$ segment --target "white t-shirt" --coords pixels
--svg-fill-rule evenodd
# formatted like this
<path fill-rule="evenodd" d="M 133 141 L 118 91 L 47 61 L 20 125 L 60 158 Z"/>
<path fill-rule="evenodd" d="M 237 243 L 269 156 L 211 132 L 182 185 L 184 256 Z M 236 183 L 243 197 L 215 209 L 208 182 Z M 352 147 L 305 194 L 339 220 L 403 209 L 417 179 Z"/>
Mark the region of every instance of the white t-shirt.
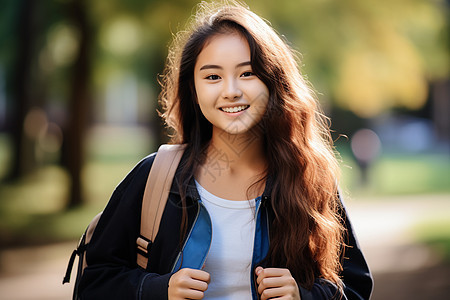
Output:
<path fill-rule="evenodd" d="M 207 272 L 211 275 L 211 280 L 205 295 L 204 299 L 237 300 L 247 300 L 252 298 L 251 293 L 251 270 L 253 251 L 255 228 L 255 218 L 254 214 L 255 206 L 255 200 L 249 200 L 237 201 L 222 199 L 210 193 L 196 182 L 200 197 L 211 218 L 212 224 L 212 240 L 211 247 L 205 262 L 203 270 Z"/>

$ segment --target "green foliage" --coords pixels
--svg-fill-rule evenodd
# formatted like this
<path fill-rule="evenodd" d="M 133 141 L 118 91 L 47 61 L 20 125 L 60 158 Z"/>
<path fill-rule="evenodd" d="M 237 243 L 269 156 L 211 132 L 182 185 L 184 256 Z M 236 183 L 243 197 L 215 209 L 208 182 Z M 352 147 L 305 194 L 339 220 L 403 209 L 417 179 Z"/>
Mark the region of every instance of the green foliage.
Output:
<path fill-rule="evenodd" d="M 280 0 L 276 1 L 253 3 L 272 23 L 303 54 L 304 70 L 315 86 L 329 98 L 336 100 L 336 104 L 352 111 L 362 117 L 372 117 L 392 107 L 404 107 L 410 109 L 419 109 L 424 105 L 427 95 L 427 81 L 445 78 L 449 75 L 449 57 L 445 32 L 448 30 L 446 21 L 447 7 L 444 1 L 408 0 L 399 1 L 377 0 L 362 1 L 352 0 L 335 1 L 327 0 L 310 0 L 300 1 Z"/>
<path fill-rule="evenodd" d="M 442 216 L 436 215 L 431 219 L 424 221 L 419 224 L 415 226 L 414 230 L 415 236 L 417 241 L 425 244 L 430 246 L 434 250 L 437 255 L 450 262 L 450 220 L 447 213 L 447 216 Z"/>

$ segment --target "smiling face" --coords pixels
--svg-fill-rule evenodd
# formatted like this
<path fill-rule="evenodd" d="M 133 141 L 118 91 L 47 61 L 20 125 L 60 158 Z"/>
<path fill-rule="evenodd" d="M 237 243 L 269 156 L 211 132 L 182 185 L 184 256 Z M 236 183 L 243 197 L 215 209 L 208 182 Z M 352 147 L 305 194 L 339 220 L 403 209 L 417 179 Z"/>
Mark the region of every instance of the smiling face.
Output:
<path fill-rule="evenodd" d="M 213 135 L 225 132 L 232 134 L 242 134 L 247 132 L 260 122 L 267 108 L 269 93 L 267 86 L 252 72 L 250 49 L 247 41 L 238 33 L 216 34 L 207 42 L 197 58 L 194 71 L 194 80 L 198 103 L 203 114 L 213 127 Z"/>

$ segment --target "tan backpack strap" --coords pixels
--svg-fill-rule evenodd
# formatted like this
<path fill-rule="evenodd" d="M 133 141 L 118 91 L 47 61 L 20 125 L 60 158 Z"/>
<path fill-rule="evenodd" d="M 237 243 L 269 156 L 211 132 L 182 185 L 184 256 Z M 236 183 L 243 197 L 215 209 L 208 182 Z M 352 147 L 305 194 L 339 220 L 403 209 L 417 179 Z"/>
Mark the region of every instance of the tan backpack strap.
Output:
<path fill-rule="evenodd" d="M 158 232 L 161 219 L 168 197 L 175 172 L 178 166 L 186 146 L 185 144 L 181 144 L 169 145 L 165 144 L 160 146 L 153 163 L 148 177 L 144 193 L 141 214 L 141 223 L 140 236 L 137 240 L 138 253 L 137 258 L 137 262 L 140 267 L 146 269 L 148 261 L 148 251 Z"/>

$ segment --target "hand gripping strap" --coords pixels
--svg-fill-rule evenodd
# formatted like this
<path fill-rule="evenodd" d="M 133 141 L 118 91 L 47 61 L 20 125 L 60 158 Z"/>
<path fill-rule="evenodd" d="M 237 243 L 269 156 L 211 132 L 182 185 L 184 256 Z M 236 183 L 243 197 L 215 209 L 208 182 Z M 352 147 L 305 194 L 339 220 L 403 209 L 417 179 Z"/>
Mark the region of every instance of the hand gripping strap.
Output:
<path fill-rule="evenodd" d="M 137 245 L 138 249 L 137 260 L 138 265 L 144 269 L 146 269 L 148 261 L 148 251 L 151 244 L 154 240 L 158 232 L 161 218 L 167 201 L 174 175 L 183 154 L 186 144 L 181 144 L 169 145 L 165 144 L 160 146 L 156 155 L 148 177 L 144 193 L 141 215 L 141 223 L 140 236 L 137 240 Z"/>

